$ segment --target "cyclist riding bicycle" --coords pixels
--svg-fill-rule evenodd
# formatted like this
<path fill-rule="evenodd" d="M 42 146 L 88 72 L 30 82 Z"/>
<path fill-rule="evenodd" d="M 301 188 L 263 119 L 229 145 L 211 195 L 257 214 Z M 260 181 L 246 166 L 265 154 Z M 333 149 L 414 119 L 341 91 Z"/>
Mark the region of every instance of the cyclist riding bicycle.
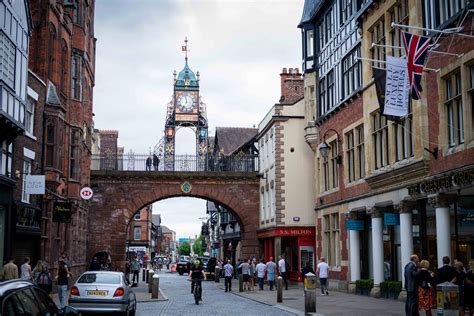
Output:
<path fill-rule="evenodd" d="M 206 279 L 206 276 L 200 261 L 195 259 L 194 263 L 189 272 L 189 280 L 191 280 L 191 293 L 193 293 L 194 286 L 196 282 L 199 282 L 199 285 L 201 285 L 201 280 Z M 199 300 L 202 300 L 202 285 L 198 288 L 200 289 L 199 294 Z"/>

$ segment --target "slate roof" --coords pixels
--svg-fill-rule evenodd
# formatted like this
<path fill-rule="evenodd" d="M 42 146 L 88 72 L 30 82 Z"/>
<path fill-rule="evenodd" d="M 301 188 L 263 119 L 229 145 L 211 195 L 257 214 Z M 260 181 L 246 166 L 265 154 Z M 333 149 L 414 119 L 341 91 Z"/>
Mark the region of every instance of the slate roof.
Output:
<path fill-rule="evenodd" d="M 316 11 L 320 6 L 324 0 L 305 0 L 302 17 L 298 27 L 300 27 L 304 24 L 308 22 L 309 22 L 316 12 Z"/>
<path fill-rule="evenodd" d="M 152 214 L 152 223 L 158 226 L 159 225 L 161 224 L 161 215 L 159 214 Z"/>
<path fill-rule="evenodd" d="M 218 148 L 223 150 L 224 155 L 231 155 L 237 151 L 243 146 L 257 136 L 258 130 L 257 128 L 251 128 L 229 127 L 217 127 L 215 136 L 216 142 Z"/>
<path fill-rule="evenodd" d="M 162 233 L 173 233 L 174 231 L 170 229 L 166 226 L 162 225 L 161 227 Z"/>

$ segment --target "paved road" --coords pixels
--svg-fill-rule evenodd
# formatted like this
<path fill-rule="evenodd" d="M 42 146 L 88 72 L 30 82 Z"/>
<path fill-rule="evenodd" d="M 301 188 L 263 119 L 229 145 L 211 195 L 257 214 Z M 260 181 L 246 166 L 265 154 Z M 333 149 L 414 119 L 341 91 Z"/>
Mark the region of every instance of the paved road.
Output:
<path fill-rule="evenodd" d="M 187 279 L 187 275 L 181 276 L 163 272 L 160 275 L 160 286 L 164 294 L 168 297 L 168 301 L 154 302 L 146 302 L 138 303 L 137 316 L 160 315 L 240 315 L 270 315 L 274 316 L 281 315 L 294 315 L 294 314 L 275 307 L 270 306 L 247 299 L 230 293 L 226 293 L 215 286 L 214 282 L 203 282 L 203 304 L 195 305 L 193 296 L 190 292 L 190 283 Z"/>

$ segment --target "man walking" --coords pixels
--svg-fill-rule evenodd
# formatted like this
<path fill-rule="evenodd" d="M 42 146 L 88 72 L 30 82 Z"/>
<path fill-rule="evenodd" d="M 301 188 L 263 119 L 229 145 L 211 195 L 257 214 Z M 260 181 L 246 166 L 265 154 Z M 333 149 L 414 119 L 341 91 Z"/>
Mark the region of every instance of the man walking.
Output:
<path fill-rule="evenodd" d="M 6 280 L 18 279 L 19 277 L 19 273 L 17 265 L 14 262 L 15 258 L 12 256 L 9 257 L 9 262 L 3 266 L 3 279 Z"/>
<path fill-rule="evenodd" d="M 278 264 L 279 272 L 282 277 L 285 284 L 285 290 L 288 290 L 287 273 L 286 269 L 286 265 L 285 256 L 283 255 L 281 255 Z"/>
<path fill-rule="evenodd" d="M 410 262 L 406 264 L 404 270 L 405 284 L 405 288 L 407 292 L 407 296 L 405 306 L 405 311 L 407 316 L 419 316 L 418 307 L 418 286 L 416 280 L 418 273 L 418 265 L 419 259 L 417 255 L 413 254 L 410 258 Z"/>
<path fill-rule="evenodd" d="M 132 283 L 135 283 L 135 278 L 137 286 L 139 282 L 139 277 L 140 265 L 136 257 L 132 260 L 131 266 L 131 270 L 133 275 Z"/>
<path fill-rule="evenodd" d="M 230 263 L 230 259 L 228 259 L 226 264 L 224 266 L 225 285 L 225 292 L 231 292 L 232 280 L 233 275 L 234 271 L 232 264 Z"/>
<path fill-rule="evenodd" d="M 257 279 L 258 277 L 259 290 L 263 290 L 264 280 L 266 268 L 266 266 L 263 262 L 263 259 L 260 259 L 260 262 L 256 265 Z"/>
<path fill-rule="evenodd" d="M 267 280 L 271 291 L 273 291 L 273 289 L 275 278 L 277 267 L 276 269 L 276 264 L 277 263 L 273 262 L 273 257 L 270 257 L 268 262 L 266 264 L 267 276 Z"/>
<path fill-rule="evenodd" d="M 320 263 L 318 264 L 316 274 L 319 276 L 320 280 L 321 292 L 321 296 L 328 295 L 329 295 L 327 287 L 327 280 L 328 276 L 329 268 L 328 264 L 325 262 L 325 258 L 321 257 L 320 259 Z"/>

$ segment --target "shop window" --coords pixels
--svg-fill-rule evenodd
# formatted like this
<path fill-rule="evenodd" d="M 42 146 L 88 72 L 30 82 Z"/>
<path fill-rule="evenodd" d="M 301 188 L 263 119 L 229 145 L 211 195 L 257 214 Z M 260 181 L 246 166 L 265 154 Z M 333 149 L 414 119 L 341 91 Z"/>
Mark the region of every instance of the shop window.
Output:
<path fill-rule="evenodd" d="M 376 170 L 381 168 L 389 164 L 389 146 L 388 127 L 386 118 L 380 114 L 380 111 L 377 111 L 372 114 L 372 139 L 375 157 L 374 162 L 374 169 Z"/>
<path fill-rule="evenodd" d="M 464 143 L 464 135 L 463 112 L 462 92 L 461 75 L 459 71 L 444 78 L 445 86 L 445 100 L 444 102 L 446 110 L 447 124 L 447 139 L 450 147 Z"/>

